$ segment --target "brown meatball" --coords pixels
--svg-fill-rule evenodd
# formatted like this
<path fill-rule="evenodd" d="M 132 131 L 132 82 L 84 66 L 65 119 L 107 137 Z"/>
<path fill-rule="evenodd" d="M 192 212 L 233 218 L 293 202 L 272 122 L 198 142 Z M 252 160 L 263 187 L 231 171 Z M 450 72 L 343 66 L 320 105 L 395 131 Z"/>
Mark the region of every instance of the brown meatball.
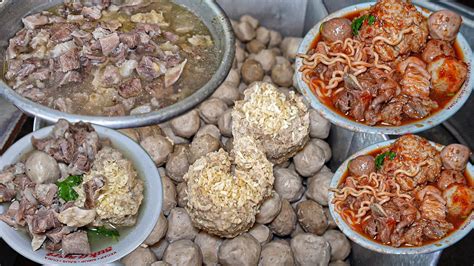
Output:
<path fill-rule="evenodd" d="M 451 144 L 445 147 L 444 147 L 440 154 L 443 165 L 446 169 L 451 169 L 461 171 L 465 168 L 470 156 L 471 152 L 469 148 L 463 145 L 459 144 Z"/>
<path fill-rule="evenodd" d="M 460 171 L 452 170 L 447 169 L 442 171 L 439 178 L 437 182 L 437 185 L 439 189 L 443 190 L 447 189 L 450 185 L 456 183 L 465 184 L 466 182 L 464 176 Z"/>
<path fill-rule="evenodd" d="M 354 175 L 356 176 L 369 175 L 370 173 L 375 171 L 375 160 L 373 156 L 369 155 L 362 155 L 357 157 L 349 162 L 349 172 Z"/>
<path fill-rule="evenodd" d="M 461 16 L 454 12 L 449 10 L 442 10 L 435 12 L 430 15 L 428 20 L 428 24 L 430 32 L 431 37 L 435 39 L 439 39 L 449 41 L 451 41 L 455 39 L 460 27 L 462 23 L 462 19 Z"/>
<path fill-rule="evenodd" d="M 351 38 L 352 36 L 351 22 L 349 19 L 345 18 L 333 18 L 323 23 L 321 31 L 322 37 L 324 41 L 334 42 L 340 40 L 344 40 L 347 38 Z"/>
<path fill-rule="evenodd" d="M 428 41 L 426 46 L 421 56 L 423 60 L 427 63 L 429 63 L 433 61 L 436 57 L 441 56 L 450 56 L 454 57 L 455 55 L 454 49 L 450 43 L 446 41 L 433 39 L 433 40 Z"/>
<path fill-rule="evenodd" d="M 459 91 L 465 80 L 467 76 L 468 70 L 468 66 L 463 62 L 453 57 L 439 56 L 429 63 L 427 69 L 431 77 L 431 88 L 439 93 L 455 93 Z"/>

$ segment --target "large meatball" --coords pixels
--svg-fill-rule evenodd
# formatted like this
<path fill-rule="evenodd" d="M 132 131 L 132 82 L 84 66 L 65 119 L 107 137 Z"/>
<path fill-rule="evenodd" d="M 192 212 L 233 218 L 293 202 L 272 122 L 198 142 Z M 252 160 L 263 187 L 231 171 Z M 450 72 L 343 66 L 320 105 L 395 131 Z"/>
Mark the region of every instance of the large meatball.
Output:
<path fill-rule="evenodd" d="M 230 239 L 224 241 L 219 248 L 218 255 L 219 259 L 219 263 L 224 266 L 229 265 L 239 265 L 246 266 L 257 265 L 260 256 L 261 250 L 261 246 L 257 240 L 252 236 L 248 234 L 244 234 L 237 237 Z"/>
<path fill-rule="evenodd" d="M 293 252 L 297 265 L 315 265 L 319 266 L 326 265 L 330 262 L 331 250 L 329 243 L 322 237 L 313 234 L 307 233 L 303 233 L 297 235 L 291 239 L 291 248 Z"/>
<path fill-rule="evenodd" d="M 53 183 L 60 178 L 60 170 L 58 164 L 54 158 L 48 154 L 44 152 L 40 151 L 33 151 L 28 157 L 25 164 L 27 176 L 36 184 L 49 183 Z"/>
<path fill-rule="evenodd" d="M 323 40 L 328 42 L 343 41 L 348 38 L 351 38 L 352 36 L 351 21 L 346 18 L 333 18 L 323 23 L 321 27 L 321 32 Z"/>
<path fill-rule="evenodd" d="M 470 149 L 466 146 L 459 144 L 450 144 L 443 148 L 441 152 L 441 158 L 443 165 L 446 169 L 449 169 L 461 171 L 464 170 L 469 159 L 471 153 Z"/>
<path fill-rule="evenodd" d="M 456 13 L 452 11 L 448 10 L 441 10 L 431 14 L 428 20 L 428 24 L 430 32 L 431 37 L 435 39 L 439 39 L 448 41 L 452 41 L 455 39 L 460 27 L 462 23 L 462 17 Z"/>
<path fill-rule="evenodd" d="M 446 94 L 453 94 L 459 91 L 465 80 L 466 80 L 468 69 L 467 65 L 463 62 L 453 57 L 439 56 L 435 60 L 428 64 L 427 69 L 431 76 L 431 83 L 432 89 L 439 93 Z"/>
<path fill-rule="evenodd" d="M 351 174 L 356 176 L 369 175 L 370 173 L 375 171 L 375 160 L 373 156 L 369 155 L 362 155 L 357 157 L 350 161 L 348 167 L 349 171 Z"/>
<path fill-rule="evenodd" d="M 421 56 L 423 60 L 427 63 L 429 63 L 439 56 L 450 56 L 454 57 L 455 56 L 455 52 L 452 46 L 449 42 L 441 40 L 436 40 L 435 39 L 428 41 L 428 42 Z"/>
<path fill-rule="evenodd" d="M 454 184 L 447 189 L 443 192 L 443 196 L 446 200 L 446 203 L 448 214 L 455 216 L 459 216 L 464 217 L 470 214 L 473 208 L 474 202 L 474 191 L 469 187 L 465 185 L 459 184 Z"/>
<path fill-rule="evenodd" d="M 447 189 L 450 185 L 455 183 L 464 184 L 466 183 L 466 180 L 462 172 L 454 170 L 448 169 L 442 171 L 439 178 L 437 182 L 437 185 L 439 189 L 443 190 Z"/>

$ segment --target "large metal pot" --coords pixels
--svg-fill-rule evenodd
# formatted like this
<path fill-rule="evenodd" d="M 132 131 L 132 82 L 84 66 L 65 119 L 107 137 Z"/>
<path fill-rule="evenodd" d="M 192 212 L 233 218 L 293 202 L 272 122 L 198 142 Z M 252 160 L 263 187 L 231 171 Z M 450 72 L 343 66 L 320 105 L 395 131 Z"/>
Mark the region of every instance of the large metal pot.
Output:
<path fill-rule="evenodd" d="M 117 117 L 91 116 L 78 115 L 61 112 L 26 99 L 17 93 L 12 89 L 2 80 L 0 80 L 0 95 L 7 99 L 24 112 L 30 115 L 35 116 L 50 122 L 55 122 L 60 118 L 64 118 L 71 122 L 84 121 L 113 128 L 124 128 L 135 127 L 159 123 L 168 120 L 173 117 L 183 113 L 197 105 L 213 93 L 218 86 L 222 83 L 230 70 L 233 62 L 235 51 L 233 31 L 229 20 L 221 8 L 216 4 L 214 0 L 172 0 L 177 4 L 184 6 L 193 11 L 196 15 L 202 19 L 204 23 L 209 29 L 218 48 L 220 64 L 212 77 L 206 84 L 191 95 L 184 99 L 172 105 L 150 113 Z M 22 26 L 21 19 L 28 14 L 34 13 L 49 8 L 64 1 L 62 0 L 6 0 L 0 2 L 0 66 L 4 65 L 6 47 L 8 46 L 8 39 L 12 37 Z"/>

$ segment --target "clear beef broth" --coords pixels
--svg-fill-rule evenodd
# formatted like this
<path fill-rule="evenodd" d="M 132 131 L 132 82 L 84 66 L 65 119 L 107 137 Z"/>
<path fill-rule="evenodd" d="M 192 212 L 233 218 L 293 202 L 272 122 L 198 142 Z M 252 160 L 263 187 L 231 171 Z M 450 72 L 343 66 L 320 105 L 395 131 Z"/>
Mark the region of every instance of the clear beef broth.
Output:
<path fill-rule="evenodd" d="M 20 72 L 28 62 L 37 58 L 24 59 L 19 69 L 14 69 L 12 61 L 7 59 L 7 63 L 4 67 L 3 75 L 9 85 L 25 97 L 42 104 L 65 112 L 86 115 L 96 115 L 115 116 L 149 112 L 168 106 L 187 97 L 205 84 L 211 77 L 217 67 L 219 59 L 217 49 L 212 40 L 212 35 L 200 19 L 187 9 L 168 0 L 146 1 L 147 5 L 135 7 L 122 8 L 114 13 L 112 5 L 103 9 L 101 18 L 97 20 L 88 18 L 78 22 L 72 21 L 77 27 L 73 30 L 86 34 L 93 34 L 105 25 L 119 21 L 121 25 L 116 31 L 119 36 L 124 33 L 134 34 L 142 24 L 156 26 L 148 23 L 136 23 L 131 21 L 133 15 L 154 11 L 164 16 L 164 22 L 170 25 L 159 25 L 159 34 L 147 33 L 150 43 L 142 45 L 140 39 L 137 47 L 128 48 L 121 38 L 119 44 L 110 55 L 106 56 L 105 61 L 96 63 L 87 63 L 88 57 L 84 55 L 85 51 L 92 50 L 93 56 L 100 56 L 100 42 L 93 37 L 91 49 L 82 46 L 76 37 L 72 38 L 79 50 L 80 68 L 72 70 L 80 73 L 81 77 L 80 81 L 58 86 L 62 81 L 53 72 L 39 84 L 26 78 L 26 83 L 14 72 Z M 158 64 L 166 63 L 166 72 L 187 60 L 181 74 L 175 83 L 169 86 L 165 86 L 165 73 L 161 73 L 158 77 L 148 80 L 138 73 L 141 61 L 144 56 L 149 56 Z M 133 59 L 137 62 L 137 66 L 128 77 L 121 76 L 120 81 L 113 84 L 106 84 L 99 82 L 104 75 L 106 66 L 111 65 L 121 70 L 120 52 L 113 53 L 124 45 L 126 49 L 124 58 L 126 62 Z M 135 78 L 139 79 L 141 83 L 141 89 L 131 95 L 120 94 L 121 87 L 126 83 Z M 61 4 L 50 9 L 48 17 L 59 16 L 69 19 L 64 15 L 65 5 Z M 210 41 L 202 45 L 193 45 L 189 40 L 196 36 L 208 36 Z M 31 48 L 31 41 L 26 51 L 16 48 L 18 56 L 11 60 L 16 60 L 25 54 L 34 54 L 36 49 Z M 56 25 L 49 23 L 33 29 L 32 37 L 36 36 L 43 29 L 49 30 Z M 52 69 L 57 68 L 56 61 L 54 67 L 47 64 L 49 59 L 47 55 L 40 63 Z M 82 12 L 68 6 L 69 14 L 76 15 Z M 48 42 L 45 46 L 49 52 L 57 43 L 52 44 Z M 41 67 L 37 67 L 31 74 L 35 74 Z M 162 59 L 164 54 L 171 59 Z M 116 32 L 109 31 L 108 35 Z M 172 60 L 177 61 L 168 64 Z M 84 26 L 87 22 L 88 27 Z"/>

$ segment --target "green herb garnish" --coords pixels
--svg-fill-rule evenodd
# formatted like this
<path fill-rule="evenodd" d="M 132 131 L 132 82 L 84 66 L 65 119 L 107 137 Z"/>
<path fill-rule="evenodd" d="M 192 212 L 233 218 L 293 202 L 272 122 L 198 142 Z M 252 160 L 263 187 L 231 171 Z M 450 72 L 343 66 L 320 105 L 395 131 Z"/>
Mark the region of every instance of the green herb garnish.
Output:
<path fill-rule="evenodd" d="M 447 96 L 451 97 L 457 95 L 454 93 L 447 93 Z"/>
<path fill-rule="evenodd" d="M 369 25 L 373 25 L 375 23 L 376 17 L 372 15 L 365 15 L 355 19 L 354 19 L 351 25 L 352 31 L 355 36 L 357 35 L 365 20 L 367 20 Z"/>
<path fill-rule="evenodd" d="M 95 227 L 86 229 L 89 231 L 87 232 L 89 232 L 99 236 L 111 237 L 112 238 L 115 240 L 117 240 L 120 235 L 118 231 L 119 230 L 117 230 L 113 228 L 107 228 L 104 226 L 100 226 L 102 227 Z"/>
<path fill-rule="evenodd" d="M 388 151 L 388 152 L 383 153 L 376 156 L 375 161 L 375 165 L 377 170 L 379 170 L 382 166 L 386 157 L 388 156 L 389 160 L 391 160 L 395 159 L 396 155 L 396 153 L 392 151 Z"/>
<path fill-rule="evenodd" d="M 72 188 L 79 185 L 82 183 L 82 176 L 78 175 L 71 175 L 62 181 L 55 183 L 58 187 L 58 196 L 62 199 L 66 201 L 72 201 L 76 200 L 79 196 L 77 192 Z"/>

